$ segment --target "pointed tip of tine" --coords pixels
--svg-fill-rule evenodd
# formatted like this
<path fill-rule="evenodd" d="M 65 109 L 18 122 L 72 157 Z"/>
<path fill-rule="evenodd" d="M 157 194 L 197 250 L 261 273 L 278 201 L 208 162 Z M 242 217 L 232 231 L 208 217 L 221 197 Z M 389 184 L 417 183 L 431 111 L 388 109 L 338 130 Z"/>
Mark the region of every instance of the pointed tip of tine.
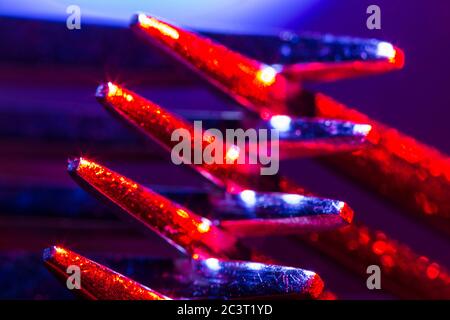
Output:
<path fill-rule="evenodd" d="M 110 92 L 112 86 L 114 86 L 115 85 L 110 82 L 106 82 L 108 83 L 101 83 L 97 88 L 95 94 L 95 98 L 96 96 L 97 100 L 102 101 L 106 99 Z"/>
<path fill-rule="evenodd" d="M 405 55 L 404 51 L 400 48 L 394 45 L 395 55 L 391 61 L 394 65 L 396 68 L 401 69 L 404 67 L 405 63 Z"/>
<path fill-rule="evenodd" d="M 345 221 L 350 224 L 353 221 L 354 213 L 353 209 L 346 203 L 345 202 L 341 202 L 339 208 L 339 216 Z"/>
<path fill-rule="evenodd" d="M 69 158 L 68 161 L 67 170 L 71 173 L 73 173 L 77 171 L 79 167 L 80 163 L 82 160 L 82 158 L 80 157 L 76 157 L 72 158 Z"/>
<path fill-rule="evenodd" d="M 151 15 L 143 12 L 136 12 L 131 16 L 130 23 L 130 27 L 140 26 L 147 21 L 147 20 L 152 18 L 153 19 L 160 20 Z"/>
<path fill-rule="evenodd" d="M 138 13 L 134 13 L 131 17 L 130 22 L 129 24 L 131 28 L 132 27 L 139 25 L 140 17 L 143 17 L 141 16 L 145 14 L 141 12 L 136 12 Z"/>
<path fill-rule="evenodd" d="M 307 285 L 309 289 L 309 294 L 314 298 L 319 298 L 319 297 L 323 291 L 324 287 L 324 283 L 320 276 L 316 273 L 314 273 L 310 279 L 308 281 Z"/>
<path fill-rule="evenodd" d="M 71 274 L 66 272 L 67 268 L 72 265 L 78 266 L 82 271 L 84 275 L 84 283 L 87 283 L 86 288 L 80 287 L 75 294 L 87 299 L 92 300 L 167 300 L 169 298 L 129 278 L 112 270 L 107 267 L 64 248 L 59 246 L 53 246 L 43 250 L 43 259 L 44 263 L 49 270 L 56 275 L 56 277 L 65 282 Z"/>
<path fill-rule="evenodd" d="M 130 21 L 129 25 L 132 29 L 137 28 L 145 28 L 145 26 L 149 24 L 150 21 L 156 21 L 161 22 L 161 19 L 153 15 L 147 13 L 141 12 L 136 12 L 136 13 L 132 15 Z"/>
<path fill-rule="evenodd" d="M 51 246 L 51 247 L 44 249 L 43 252 L 42 258 L 44 262 L 46 262 L 52 260 L 56 254 L 57 250 L 57 247 L 55 246 Z"/>
<path fill-rule="evenodd" d="M 381 57 L 387 58 L 389 63 L 393 69 L 402 69 L 404 65 L 405 59 L 405 55 L 403 50 L 389 42 L 382 41 L 378 43 L 377 52 L 377 54 Z"/>
<path fill-rule="evenodd" d="M 372 126 L 369 124 L 355 124 L 353 128 L 353 134 L 364 137 L 367 137 L 372 130 Z"/>

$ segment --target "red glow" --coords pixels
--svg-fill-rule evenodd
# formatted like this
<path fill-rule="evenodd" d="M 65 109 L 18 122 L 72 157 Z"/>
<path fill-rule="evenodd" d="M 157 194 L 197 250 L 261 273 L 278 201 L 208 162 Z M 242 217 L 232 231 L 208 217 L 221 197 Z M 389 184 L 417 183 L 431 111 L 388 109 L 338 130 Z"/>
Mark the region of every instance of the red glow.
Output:
<path fill-rule="evenodd" d="M 422 143 L 396 130 L 375 121 L 363 114 L 338 103 L 325 95 L 320 94 L 316 95 L 316 116 L 331 119 L 339 119 L 371 124 L 372 129 L 367 138 L 369 146 L 354 152 L 349 155 L 337 155 L 328 160 L 355 178 L 362 181 L 381 193 L 415 211 L 428 215 L 435 215 L 450 218 L 450 198 L 447 191 L 450 186 L 450 158 L 437 150 Z"/>
<path fill-rule="evenodd" d="M 139 14 L 138 19 L 139 23 L 142 28 L 147 29 L 153 28 L 160 32 L 161 34 L 169 37 L 175 40 L 179 39 L 179 34 L 176 29 L 164 23 L 159 21 L 154 18 L 150 18 L 148 17 L 144 14 Z"/>
<path fill-rule="evenodd" d="M 404 56 L 402 50 L 397 48 L 396 54 L 391 58 L 382 60 L 368 61 L 332 62 L 317 62 L 301 63 L 284 66 L 282 73 L 284 75 L 291 81 L 308 82 L 306 81 L 323 82 L 336 81 L 342 79 L 352 78 L 361 76 L 370 75 L 387 72 L 403 68 L 404 64 Z"/>
<path fill-rule="evenodd" d="M 367 266 L 373 264 L 379 265 L 382 270 L 384 287 L 403 298 L 450 299 L 450 274 L 435 262 L 430 262 L 427 257 L 419 256 L 406 246 L 391 239 L 383 233 L 371 231 L 366 227 L 361 225 L 351 225 L 336 231 L 322 232 L 316 235 L 314 242 L 308 237 L 302 237 L 315 247 L 336 258 L 350 268 L 361 273 L 363 276 L 367 276 L 366 271 Z M 357 247 L 352 246 L 352 242 L 362 239 Z"/>
<path fill-rule="evenodd" d="M 408 247 L 386 236 L 383 232 L 370 230 L 367 226 L 351 224 L 334 231 L 315 232 L 299 238 L 350 268 L 366 277 L 366 267 L 374 263 L 382 268 L 383 280 L 386 288 L 403 298 L 450 299 L 450 274 L 441 267 L 439 275 L 431 284 L 430 279 L 426 274 L 426 270 L 429 264 L 429 259 L 418 255 Z M 282 192 L 312 194 L 289 180 L 283 179 L 280 184 Z M 359 241 L 359 245 L 355 246 L 355 241 Z"/>
<path fill-rule="evenodd" d="M 359 241 L 362 245 L 366 245 L 368 244 L 370 240 L 369 231 L 367 228 L 364 228 L 362 227 L 359 232 Z"/>
<path fill-rule="evenodd" d="M 389 62 L 396 66 L 395 67 L 399 68 L 399 69 L 404 67 L 405 61 L 405 56 L 403 50 L 397 47 L 395 47 L 395 54 L 393 58 L 389 59 Z"/>
<path fill-rule="evenodd" d="M 314 298 L 319 298 L 323 290 L 324 286 L 324 284 L 321 278 L 316 273 L 308 282 L 307 286 L 309 287 L 308 293 Z"/>
<path fill-rule="evenodd" d="M 372 248 L 374 253 L 378 255 L 381 255 L 386 251 L 387 247 L 386 243 L 383 241 L 377 241 L 373 244 Z"/>
<path fill-rule="evenodd" d="M 344 203 L 342 208 L 340 211 L 340 215 L 343 219 L 345 221 L 349 223 L 351 223 L 353 220 L 354 213 L 350 206 L 346 203 Z"/>
<path fill-rule="evenodd" d="M 392 256 L 388 255 L 383 255 L 381 258 L 381 262 L 384 267 L 388 268 L 392 268 L 395 264 L 395 262 Z"/>
<path fill-rule="evenodd" d="M 440 266 L 436 263 L 432 263 L 431 266 L 430 264 L 426 270 L 427 277 L 432 280 L 437 279 L 440 273 Z"/>
<path fill-rule="evenodd" d="M 320 295 L 318 299 L 321 300 L 337 300 L 338 298 L 333 292 L 329 291 L 323 291 L 321 295 Z"/>

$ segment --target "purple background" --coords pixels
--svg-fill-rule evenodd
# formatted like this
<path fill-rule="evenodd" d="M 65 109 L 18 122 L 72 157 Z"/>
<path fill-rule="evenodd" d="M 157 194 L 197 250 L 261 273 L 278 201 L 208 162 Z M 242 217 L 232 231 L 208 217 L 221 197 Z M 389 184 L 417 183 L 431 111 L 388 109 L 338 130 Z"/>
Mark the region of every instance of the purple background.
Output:
<path fill-rule="evenodd" d="M 393 1 L 329 0 L 316 2 L 306 11 L 299 10 L 298 18 L 291 13 L 283 20 L 277 19 L 272 25 L 270 18 L 236 19 L 233 29 L 238 29 L 252 21 L 261 26 L 265 20 L 270 27 L 285 27 L 298 31 L 316 31 L 344 35 L 378 38 L 393 42 L 406 52 L 406 64 L 404 70 L 390 74 L 313 86 L 337 99 L 440 149 L 447 154 L 450 150 L 448 118 L 450 71 L 450 31 L 448 19 L 450 8 L 450 3 L 446 1 Z M 344 179 L 336 173 L 309 159 L 282 163 L 282 172 L 287 173 L 304 185 L 321 194 L 347 201 L 355 211 L 356 219 L 364 222 L 411 246 L 418 252 L 438 261 L 444 265 L 450 267 L 449 239 L 423 223 Z M 36 60 L 31 68 L 31 76 L 5 58 L 0 64 L 9 68 L 0 77 L 0 111 L 4 112 L 8 108 L 17 112 L 36 101 L 49 101 L 49 105 L 65 100 L 69 101 L 63 108 L 71 108 L 107 118 L 103 111 L 94 101 L 92 93 L 99 80 L 97 75 L 78 71 L 83 75 L 76 79 L 62 73 L 54 77 L 43 77 L 46 73 L 34 68 L 41 66 L 48 68 L 43 61 Z M 288 263 L 296 264 L 319 272 L 333 290 L 345 298 L 368 298 L 391 297 L 383 292 L 369 292 L 365 286 L 365 280 L 353 275 L 310 248 L 294 246 L 290 239 L 258 239 L 252 241 L 263 249 Z M 20 170 L 26 177 L 24 184 L 33 185 L 59 183 L 78 188 L 67 176 L 64 168 L 67 151 L 62 151 L 47 161 L 39 158 L 32 163 L 20 153 L 2 154 L 2 184 L 19 183 L 15 174 Z M 169 184 L 179 183 L 201 185 L 201 179 L 183 169 L 138 161 L 132 164 L 114 158 L 110 163 L 112 167 L 144 183 Z M 202 84 L 191 87 L 177 87 L 175 93 L 172 89 L 140 83 L 139 92 L 169 107 L 207 106 L 218 101 L 217 95 L 203 88 Z M 171 250 L 163 241 L 154 236 L 151 241 L 133 238 L 119 247 L 99 243 L 97 247 L 77 242 L 67 236 L 66 243 L 72 248 L 85 248 L 83 253 L 107 254 L 114 247 L 119 253 L 159 255 Z M 51 244 L 55 236 L 37 232 L 29 232 L 22 224 L 16 232 L 18 241 L 13 244 L 0 239 L 0 251 L 8 255 L 13 247 L 15 252 L 30 252 L 39 254 L 41 243 L 34 245 L 32 235 L 36 234 Z M 366 16 L 365 11 L 369 4 L 380 5 L 382 13 L 382 30 L 375 31 L 368 30 L 365 25 Z M 13 297 L 29 297 L 22 292 L 16 292 Z M 81 148 L 68 151 L 74 153 L 87 151 Z M 7 218 L 1 217 L 0 222 L 7 226 Z M 0 282 L 6 280 L 5 274 L 0 274 Z M 16 37 L 15 30 L 9 30 L 9 35 Z M 112 73 L 105 67 L 104 75 Z M 133 85 L 138 81 L 126 80 Z M 109 162 L 99 156 L 98 160 Z M 31 243 L 28 248 L 23 243 Z M 49 96 L 49 90 L 55 92 Z M 128 250 L 126 245 L 134 247 Z M 250 9 L 246 14 L 253 14 Z M 70 40 L 67 45 L 70 50 Z"/>

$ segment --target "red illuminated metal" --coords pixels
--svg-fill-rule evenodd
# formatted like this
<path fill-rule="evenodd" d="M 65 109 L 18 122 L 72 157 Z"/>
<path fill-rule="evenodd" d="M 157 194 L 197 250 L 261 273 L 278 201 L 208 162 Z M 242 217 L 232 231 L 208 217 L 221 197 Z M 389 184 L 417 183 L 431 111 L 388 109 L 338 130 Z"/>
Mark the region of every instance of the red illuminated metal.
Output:
<path fill-rule="evenodd" d="M 226 258 L 236 256 L 238 251 L 236 240 L 230 235 L 216 227 L 208 219 L 198 216 L 187 209 L 155 193 L 132 180 L 117 173 L 101 165 L 84 158 L 70 160 L 69 167 L 70 173 L 85 186 L 97 194 L 118 206 L 128 214 L 159 234 L 164 238 L 182 251 L 202 257 L 214 256 Z"/>
<path fill-rule="evenodd" d="M 282 66 L 282 74 L 290 81 L 317 81 L 321 82 L 330 81 L 334 81 L 347 78 L 351 78 L 359 76 L 372 75 L 400 69 L 404 67 L 404 53 L 399 47 L 393 47 L 392 55 L 386 60 L 372 61 L 360 61 L 338 62 L 316 62 L 300 63 Z"/>
<path fill-rule="evenodd" d="M 132 27 L 144 34 L 145 38 L 149 39 L 208 79 L 212 83 L 235 98 L 240 103 L 250 109 L 257 112 L 265 119 L 274 114 L 288 114 L 289 112 L 285 102 L 289 97 L 301 90 L 300 81 L 330 81 L 364 75 L 382 73 L 402 68 L 404 64 L 404 54 L 402 49 L 380 41 L 381 55 L 385 59 L 353 61 L 312 62 L 284 65 L 276 69 L 263 63 L 236 52 L 208 38 L 161 20 L 155 17 L 144 14 L 138 14 L 133 20 Z"/>
<path fill-rule="evenodd" d="M 134 26 L 160 45 L 201 73 L 209 80 L 247 107 L 257 112 L 266 120 L 277 114 L 301 114 L 304 110 L 294 110 L 286 101 L 303 90 L 298 83 L 294 84 L 289 80 L 333 80 L 358 74 L 381 72 L 403 67 L 403 53 L 397 47 L 387 61 L 368 63 L 355 62 L 330 65 L 295 65 L 280 71 L 248 58 L 210 40 L 149 16 L 138 15 Z M 368 138 L 370 144 L 366 149 L 355 151 L 350 154 L 334 156 L 332 160 L 349 173 L 402 204 L 426 214 L 448 218 L 450 213 L 450 165 L 448 157 L 436 150 L 344 106 L 321 94 L 316 94 L 313 108 L 313 116 L 334 119 L 342 119 L 371 124 L 372 128 Z M 79 159 L 71 164 L 71 172 L 108 199 L 179 247 L 186 249 L 194 259 L 204 256 L 235 257 L 237 243 L 234 236 L 198 216 L 126 178 L 100 165 L 84 159 Z M 382 268 L 383 282 L 388 289 L 402 297 L 415 298 L 450 298 L 450 277 L 448 272 L 437 263 L 415 253 L 407 247 L 379 232 L 370 230 L 365 225 L 351 225 L 338 230 L 311 234 L 301 238 L 352 269 L 367 276 L 366 267 L 374 263 Z M 115 84 L 109 83 L 100 87 L 97 95 L 102 103 L 122 116 L 169 149 L 175 145 L 170 136 L 175 129 L 184 128 L 193 134 L 192 126 L 153 103 Z M 237 166 L 194 165 L 200 172 L 218 185 L 232 192 L 240 191 L 248 188 L 256 190 L 307 193 L 283 177 L 263 178 Z M 227 157 L 236 158 L 233 149 Z M 257 256 L 253 254 L 251 259 L 258 260 Z"/>
<path fill-rule="evenodd" d="M 260 113 L 267 113 L 283 114 L 286 110 L 284 103 L 289 90 L 288 84 L 282 75 L 272 67 L 244 56 L 206 38 L 150 16 L 141 13 L 135 17 L 132 27 L 144 33 L 147 37 L 156 42 L 168 51 L 198 70 L 212 82 L 234 97 L 241 103 Z"/>
<path fill-rule="evenodd" d="M 171 299 L 100 264 L 86 258 L 65 248 L 55 246 L 44 250 L 44 262 L 47 268 L 65 283 L 74 272 L 67 273 L 69 267 L 76 267 L 80 269 L 79 288 L 75 288 L 71 291 L 82 297 L 91 300 L 169 300 Z"/>
<path fill-rule="evenodd" d="M 194 142 L 195 133 L 193 125 L 187 122 L 158 105 L 116 84 L 108 83 L 100 85 L 97 91 L 97 99 L 109 110 L 118 114 L 128 122 L 140 129 L 143 133 L 149 136 L 159 143 L 167 150 L 171 150 L 178 142 L 171 139 L 172 134 L 175 130 L 183 129 L 187 131 L 192 138 L 191 145 L 192 154 L 199 152 L 202 154 L 204 148 L 213 141 L 203 140 L 198 143 Z M 270 180 L 262 179 L 259 173 L 259 166 L 255 165 L 239 165 L 235 162 L 227 163 L 227 156 L 231 160 L 236 159 L 239 155 L 240 150 L 231 148 L 224 152 L 225 157 L 223 164 L 217 163 L 208 164 L 203 162 L 197 165 L 191 161 L 193 167 L 203 175 L 214 183 L 234 192 L 238 192 L 239 190 L 250 189 L 265 191 L 273 190 L 276 186 L 276 183 Z"/>
<path fill-rule="evenodd" d="M 169 292 L 173 299 L 228 299 L 271 298 L 307 299 L 330 298 L 330 293 L 322 293 L 324 283 L 317 274 L 308 270 L 283 266 L 241 261 L 225 261 L 214 258 L 202 259 L 195 257 L 192 259 L 181 259 L 174 261 L 169 265 L 163 263 L 162 268 L 154 278 L 167 277 L 168 272 L 174 273 L 162 290 Z M 83 298 L 94 300 L 170 300 L 172 299 L 136 282 L 102 265 L 64 248 L 55 246 L 44 250 L 44 260 L 46 267 L 58 277 L 75 294 Z M 238 287 L 235 282 L 240 282 Z"/>
<path fill-rule="evenodd" d="M 273 71 L 262 72 L 267 76 L 262 77 L 270 81 L 264 85 L 257 73 L 264 69 L 263 64 L 231 50 L 207 38 L 151 17 L 141 14 L 133 25 L 137 29 L 143 31 L 144 35 L 197 71 L 248 108 L 259 113 L 263 119 L 268 120 L 273 114 L 304 115 L 321 118 L 349 120 L 354 122 L 371 124 L 372 130 L 369 135 L 370 146 L 345 155 L 332 156 L 329 161 L 335 163 L 343 171 L 398 203 L 413 211 L 421 213 L 425 216 L 450 218 L 450 158 L 437 150 L 424 144 L 392 128 L 377 122 L 365 115 L 336 102 L 323 94 L 317 94 L 312 106 L 294 102 L 290 99 L 303 91 L 300 80 L 332 80 L 355 75 L 384 72 L 402 68 L 404 64 L 404 54 L 401 49 L 384 42 L 379 43 L 380 55 L 386 59 L 371 61 L 331 62 L 324 63 L 316 62 L 283 66 L 279 72 Z M 170 37 L 158 28 L 142 26 L 142 21 L 152 19 L 170 27 L 180 35 L 177 39 Z M 438 222 L 450 230 L 449 220 Z M 313 110 L 305 112 L 304 108 Z"/>

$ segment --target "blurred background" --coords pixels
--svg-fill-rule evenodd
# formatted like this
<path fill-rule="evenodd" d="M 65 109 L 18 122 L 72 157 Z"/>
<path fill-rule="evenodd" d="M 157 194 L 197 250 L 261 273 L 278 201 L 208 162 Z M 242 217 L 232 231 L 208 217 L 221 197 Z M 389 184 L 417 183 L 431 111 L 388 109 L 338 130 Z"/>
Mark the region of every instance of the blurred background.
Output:
<path fill-rule="evenodd" d="M 326 84 L 313 87 L 446 153 L 450 151 L 449 126 L 450 45 L 449 2 L 435 1 L 293 0 L 188 1 L 60 1 L 2 0 L 0 7 L 0 299 L 72 299 L 72 295 L 47 272 L 41 262 L 42 249 L 55 244 L 62 244 L 86 256 L 104 262 L 109 266 L 147 284 L 152 281 L 149 266 L 152 259 L 178 257 L 179 253 L 157 236 L 118 219 L 113 210 L 99 202 L 76 185 L 65 171 L 68 156 L 86 155 L 195 209 L 203 200 L 210 186 L 199 176 L 187 168 L 173 165 L 168 155 L 156 145 L 114 119 L 94 100 L 96 85 L 105 80 L 116 81 L 189 119 L 205 119 L 212 126 L 234 125 L 242 117 L 241 108 L 208 86 L 190 71 L 152 47 L 140 41 L 128 28 L 129 18 L 137 11 L 147 12 L 206 33 L 225 43 L 227 38 L 216 33 L 253 33 L 276 34 L 286 29 L 298 32 L 310 31 L 382 39 L 394 43 L 406 52 L 406 65 L 404 70 L 390 74 Z M 355 211 L 356 219 L 384 232 L 443 265 L 450 267 L 449 236 L 432 229 L 423 220 L 414 218 L 312 159 L 282 162 L 280 170 L 303 185 L 322 195 L 347 201 Z M 339 298 L 396 298 L 384 290 L 367 290 L 366 280 L 306 245 L 289 238 L 248 239 L 253 245 L 284 262 L 317 271 Z M 366 29 L 366 9 L 371 3 L 381 7 L 382 30 Z M 81 7 L 81 30 L 66 29 L 67 7 L 73 4 Z M 234 43 L 235 47 L 244 53 L 255 49 L 250 43 Z"/>

